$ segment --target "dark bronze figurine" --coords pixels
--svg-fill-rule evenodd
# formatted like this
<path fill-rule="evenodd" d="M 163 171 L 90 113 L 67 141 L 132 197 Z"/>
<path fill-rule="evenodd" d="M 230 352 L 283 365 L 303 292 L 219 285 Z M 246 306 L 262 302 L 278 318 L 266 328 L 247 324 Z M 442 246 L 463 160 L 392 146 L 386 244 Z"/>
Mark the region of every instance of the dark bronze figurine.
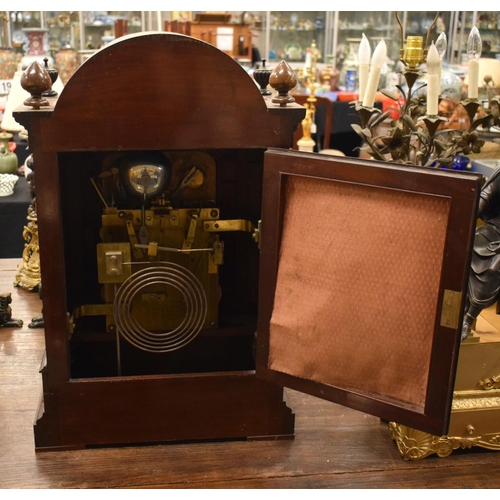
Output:
<path fill-rule="evenodd" d="M 466 304 L 464 320 L 462 330 L 462 341 L 470 334 L 472 325 L 482 310 L 491 306 L 499 299 L 500 285 L 500 166 L 493 173 L 483 187 L 480 196 L 478 211 L 478 217 L 486 223 L 476 229 Z"/>
<path fill-rule="evenodd" d="M 19 327 L 23 326 L 23 320 L 18 320 L 12 319 L 12 310 L 9 304 L 12 302 L 11 293 L 0 293 L 0 327 Z"/>

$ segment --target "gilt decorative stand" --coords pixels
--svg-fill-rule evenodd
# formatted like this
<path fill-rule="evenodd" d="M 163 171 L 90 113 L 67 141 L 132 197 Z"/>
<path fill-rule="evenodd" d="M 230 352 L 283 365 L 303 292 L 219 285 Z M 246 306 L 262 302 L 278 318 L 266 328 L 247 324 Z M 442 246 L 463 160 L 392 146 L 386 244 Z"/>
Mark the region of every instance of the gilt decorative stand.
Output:
<path fill-rule="evenodd" d="M 38 229 L 36 213 L 31 205 L 28 210 L 27 223 L 23 231 L 23 237 L 26 241 L 22 256 L 23 260 L 22 265 L 18 266 L 19 271 L 14 282 L 14 286 L 19 286 L 29 291 L 37 290 L 41 282 L 40 263 L 38 239 Z"/>
<path fill-rule="evenodd" d="M 29 291 L 39 290 L 41 282 L 40 257 L 38 234 L 37 209 L 35 186 L 35 177 L 33 156 L 31 155 L 26 159 L 26 164 L 31 170 L 27 177 L 32 201 L 28 208 L 27 223 L 24 227 L 23 233 L 23 237 L 26 243 L 25 244 L 22 256 L 23 260 L 22 264 L 18 266 L 19 271 L 16 275 L 14 286 L 19 286 Z"/>
<path fill-rule="evenodd" d="M 397 445 L 399 451 L 405 460 L 419 460 L 434 454 L 440 457 L 447 457 L 455 450 L 461 449 L 482 448 L 500 451 L 500 333 L 496 331 L 492 332 L 485 320 L 480 316 L 476 333 L 461 343 L 449 431 L 446 436 L 435 436 L 393 422 L 389 423 L 390 435 Z M 493 312 L 489 309 L 486 313 Z"/>

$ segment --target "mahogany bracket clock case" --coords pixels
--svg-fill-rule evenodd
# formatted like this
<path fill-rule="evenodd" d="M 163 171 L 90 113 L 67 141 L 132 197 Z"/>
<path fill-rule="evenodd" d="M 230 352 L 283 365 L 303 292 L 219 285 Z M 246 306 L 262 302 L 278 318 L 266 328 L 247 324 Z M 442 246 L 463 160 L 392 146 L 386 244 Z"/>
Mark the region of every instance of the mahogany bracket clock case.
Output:
<path fill-rule="evenodd" d="M 281 107 L 262 97 L 256 84 L 235 61 L 212 45 L 180 34 L 154 33 L 126 36 L 99 51 L 80 68 L 49 107 L 36 110 L 20 107 L 15 117 L 29 129 L 30 144 L 36 164 L 38 212 L 46 344 L 46 355 L 42 365 L 43 393 L 34 429 L 37 450 L 103 445 L 209 439 L 291 437 L 294 432 L 294 415 L 283 399 L 283 385 L 432 433 L 444 433 L 448 424 L 480 178 L 474 174 L 453 173 L 290 151 L 294 131 L 305 113 L 299 105 Z"/>

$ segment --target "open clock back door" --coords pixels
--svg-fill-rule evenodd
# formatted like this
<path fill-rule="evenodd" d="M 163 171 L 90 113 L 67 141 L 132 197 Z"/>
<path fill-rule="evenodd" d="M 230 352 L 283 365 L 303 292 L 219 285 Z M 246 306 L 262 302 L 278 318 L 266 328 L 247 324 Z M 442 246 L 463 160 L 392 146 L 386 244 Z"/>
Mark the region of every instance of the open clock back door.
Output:
<path fill-rule="evenodd" d="M 265 152 L 259 295 L 259 317 L 257 339 L 257 377 L 436 435 L 447 434 L 460 339 L 460 334 L 481 181 L 481 175 L 272 149 Z"/>

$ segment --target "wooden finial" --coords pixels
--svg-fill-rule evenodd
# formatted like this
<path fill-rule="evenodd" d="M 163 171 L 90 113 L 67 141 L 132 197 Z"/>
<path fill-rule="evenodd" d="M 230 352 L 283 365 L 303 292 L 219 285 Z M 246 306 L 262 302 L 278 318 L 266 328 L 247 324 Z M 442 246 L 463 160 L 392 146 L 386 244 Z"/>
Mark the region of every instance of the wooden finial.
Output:
<path fill-rule="evenodd" d="M 58 77 L 58 70 L 54 68 L 49 68 L 48 63 L 48 58 L 46 57 L 43 59 L 44 63 L 44 69 L 48 72 L 51 79 L 51 87 L 48 91 L 44 91 L 42 95 L 45 97 L 54 97 L 58 95 L 58 92 L 53 89 L 52 86 L 56 81 Z"/>
<path fill-rule="evenodd" d="M 49 106 L 50 104 L 46 99 L 42 97 L 42 93 L 50 89 L 52 85 L 52 82 L 49 73 L 35 60 L 26 70 L 21 77 L 21 86 L 32 96 L 23 102 L 27 106 L 31 106 L 35 109 L 40 109 L 41 106 Z"/>
<path fill-rule="evenodd" d="M 297 77 L 294 70 L 292 69 L 290 65 L 283 60 L 276 67 L 271 73 L 269 83 L 271 87 L 278 91 L 278 95 L 272 99 L 272 102 L 280 104 L 280 107 L 284 107 L 288 103 L 296 102 L 294 98 L 287 93 L 297 85 Z"/>

